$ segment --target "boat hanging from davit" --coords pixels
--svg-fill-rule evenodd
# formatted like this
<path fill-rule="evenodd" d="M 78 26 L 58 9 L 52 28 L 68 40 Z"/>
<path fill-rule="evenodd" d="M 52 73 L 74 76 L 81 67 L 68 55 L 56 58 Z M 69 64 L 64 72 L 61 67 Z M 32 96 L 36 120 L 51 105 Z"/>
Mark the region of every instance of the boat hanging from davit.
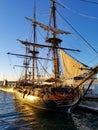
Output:
<path fill-rule="evenodd" d="M 30 18 L 26 17 L 26 19 L 30 21 L 32 23 L 34 34 L 33 41 L 31 41 L 31 42 L 18 39 L 19 42 L 23 44 L 26 48 L 26 53 L 25 55 L 21 54 L 14 54 L 9 52 L 8 54 L 15 55 L 19 56 L 24 58 L 24 62 L 23 67 L 25 68 L 25 72 L 24 76 L 17 81 L 15 86 L 14 87 L 14 92 L 16 96 L 16 98 L 23 100 L 23 101 L 31 106 L 38 108 L 45 109 L 45 110 L 62 111 L 62 110 L 67 111 L 71 110 L 77 106 L 83 97 L 83 93 L 81 93 L 82 84 L 95 75 L 98 70 L 98 66 L 97 66 L 92 69 L 88 69 L 88 66 L 80 62 L 71 56 L 66 52 L 66 50 L 73 51 L 80 51 L 78 50 L 61 47 L 62 38 L 61 40 L 58 36 L 61 35 L 69 35 L 72 33 L 65 31 L 61 30 L 57 28 L 56 15 L 56 4 L 59 4 L 54 0 L 50 0 L 51 4 L 51 19 L 49 25 L 50 26 L 41 23 L 36 20 L 36 11 L 34 11 L 34 20 Z M 36 40 L 37 38 L 36 31 L 37 25 L 46 31 L 47 31 L 47 37 L 45 40 L 46 44 L 38 44 Z M 44 56 L 40 55 L 40 51 L 43 52 Z M 32 67 L 30 67 L 30 60 L 32 63 Z M 91 82 L 89 86 L 90 86 L 93 81 L 91 78 Z M 29 69 L 33 71 L 28 73 Z M 46 53 L 46 58 L 45 56 Z"/>

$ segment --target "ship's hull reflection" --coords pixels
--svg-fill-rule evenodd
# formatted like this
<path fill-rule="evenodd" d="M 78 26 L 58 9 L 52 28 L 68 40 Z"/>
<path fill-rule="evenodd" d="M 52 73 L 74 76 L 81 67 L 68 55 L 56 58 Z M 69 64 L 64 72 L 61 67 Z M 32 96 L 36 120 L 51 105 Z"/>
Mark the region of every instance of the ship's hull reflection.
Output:
<path fill-rule="evenodd" d="M 15 99 L 14 99 L 16 103 L 15 106 L 16 104 L 15 108 L 16 106 L 16 111 L 17 111 L 22 114 L 21 115 L 19 118 L 19 120 L 17 120 L 16 124 L 18 125 L 22 124 L 22 127 L 29 129 L 40 130 L 58 130 L 65 129 L 63 130 L 67 129 L 76 130 L 76 128 L 74 124 L 74 122 L 72 118 L 71 114 L 66 113 L 62 112 L 60 112 L 46 111 L 42 110 L 33 108 L 27 105 L 22 102 L 19 101 L 21 100 Z"/>

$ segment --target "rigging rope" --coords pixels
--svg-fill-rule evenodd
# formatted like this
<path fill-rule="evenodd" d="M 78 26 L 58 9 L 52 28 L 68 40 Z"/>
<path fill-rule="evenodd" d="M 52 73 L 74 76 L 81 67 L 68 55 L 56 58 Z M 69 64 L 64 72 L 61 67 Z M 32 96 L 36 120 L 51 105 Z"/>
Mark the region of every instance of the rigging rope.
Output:
<path fill-rule="evenodd" d="M 79 0 L 81 1 L 90 3 L 94 4 L 98 4 L 98 2 L 96 2 L 88 0 Z"/>
<path fill-rule="evenodd" d="M 10 67 L 12 64 L 14 72 L 16 75 L 17 77 L 18 75 L 14 66 L 12 61 L 11 60 L 9 54 L 8 57 L 10 63 Z M 13 76 L 14 76 L 14 75 L 13 74 Z"/>
<path fill-rule="evenodd" d="M 94 19 L 98 20 L 98 18 L 93 16 L 85 15 L 87 14 L 80 13 L 70 8 L 66 5 L 63 5 L 63 8 L 65 8 L 71 11 L 72 12 L 77 14 L 83 17 L 90 18 L 90 19 Z M 94 4 L 98 4 L 98 2 L 94 2 L 89 0 L 81 0 L 79 1 L 89 2 Z"/>
<path fill-rule="evenodd" d="M 58 13 L 67 24 L 75 31 L 86 44 L 97 54 L 98 54 L 98 50 L 97 52 L 96 50 L 84 37 L 78 32 L 80 31 L 77 31 L 65 18 L 58 12 L 60 11 L 57 11 Z"/>
<path fill-rule="evenodd" d="M 40 64 L 43 70 L 49 75 L 50 75 L 44 67 L 39 60 L 38 61 Z"/>
<path fill-rule="evenodd" d="M 72 9 L 65 5 L 65 8 L 76 14 L 80 15 L 80 16 L 92 19 L 94 19 L 98 20 L 98 18 L 93 16 L 89 16 L 78 12 Z"/>

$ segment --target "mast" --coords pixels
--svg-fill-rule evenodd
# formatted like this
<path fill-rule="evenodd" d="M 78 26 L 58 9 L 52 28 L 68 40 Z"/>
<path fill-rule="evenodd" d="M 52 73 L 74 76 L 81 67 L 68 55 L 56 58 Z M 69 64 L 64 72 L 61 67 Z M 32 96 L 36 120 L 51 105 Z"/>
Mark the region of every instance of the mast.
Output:
<path fill-rule="evenodd" d="M 59 78 L 59 73 L 60 75 L 59 68 L 59 61 L 58 52 L 56 48 L 57 46 L 58 48 L 59 44 L 62 40 L 57 38 L 56 36 L 56 32 L 52 32 L 52 38 L 48 38 L 46 41 L 46 42 L 50 42 L 52 46 L 53 58 L 54 74 L 54 79 L 57 80 L 55 79 Z M 55 0 L 50 1 L 52 2 L 51 12 L 52 10 L 51 14 L 52 13 L 53 27 L 54 28 L 56 28 L 56 11 Z M 56 82 L 55 85 L 56 87 Z"/>
<path fill-rule="evenodd" d="M 48 26 L 43 24 L 39 22 L 34 19 L 34 20 L 30 18 L 26 17 L 26 19 L 32 22 L 35 28 L 37 27 L 34 25 L 39 25 L 40 27 L 47 31 L 51 31 L 52 33 L 52 37 L 46 39 L 46 43 L 47 42 L 51 44 L 51 46 L 44 45 L 45 46 L 43 47 L 48 47 L 52 48 L 52 53 L 53 65 L 53 69 L 54 77 L 55 81 L 59 78 L 60 74 L 59 65 L 59 61 L 58 48 L 60 48 L 59 45 L 62 41 L 61 39 L 57 38 L 57 34 L 67 34 L 65 35 L 70 34 L 72 33 L 64 31 L 63 30 L 57 29 L 56 20 L 56 4 L 55 6 L 56 2 L 58 4 L 55 0 L 50 0 L 52 4 L 51 9 L 51 14 L 52 18 L 51 18 L 53 26 Z M 36 51 L 34 46 L 33 48 L 32 54 L 36 56 Z M 27 44 L 30 45 L 30 44 L 22 42 L 23 44 Z M 32 46 L 36 45 L 35 46 L 38 45 L 38 44 L 35 45 L 35 43 L 31 45 L 34 45 Z M 55 86 L 57 86 L 56 82 L 55 82 Z M 43 45 L 40 46 L 41 48 Z"/>
<path fill-rule="evenodd" d="M 25 80 L 26 82 L 28 77 L 27 73 L 28 65 L 29 67 L 28 59 L 29 58 L 25 57 L 25 59 L 23 63 L 25 70 L 25 78 L 24 76 Z M 27 56 L 27 49 L 28 49 L 26 45 L 26 54 Z"/>
<path fill-rule="evenodd" d="M 59 62 L 58 57 L 57 53 L 58 55 L 57 49 L 53 49 L 53 55 L 54 69 L 54 77 L 56 80 L 59 75 Z M 53 20 L 54 28 L 56 28 L 56 14 L 55 9 L 56 11 L 55 2 L 56 1 L 52 1 L 52 8 L 53 16 Z M 58 46 L 58 44 L 55 40 L 56 38 L 56 34 L 57 33 L 53 32 L 53 39 L 54 39 L 52 43 L 52 45 L 55 46 L 53 47 Z"/>
<path fill-rule="evenodd" d="M 34 82 L 35 74 L 35 62 L 37 58 L 36 55 L 40 52 L 36 51 L 36 45 L 35 47 L 36 39 L 36 25 L 37 24 L 33 23 L 33 37 L 32 50 L 30 50 L 30 54 L 31 53 L 33 58 L 32 59 L 32 79 Z M 36 20 L 36 7 L 34 3 L 34 20 Z M 32 83 L 34 83 L 33 81 Z"/>
<path fill-rule="evenodd" d="M 34 45 L 32 49 L 33 49 L 32 53 L 33 51 L 33 55 L 32 66 L 32 78 L 34 81 L 35 70 L 34 72 L 35 64 L 35 57 L 34 59 L 35 55 L 35 47 Z M 36 40 L 36 24 L 33 23 L 34 32 L 33 41 L 35 44 Z M 34 18 L 36 21 L 36 7 L 34 5 Z"/>

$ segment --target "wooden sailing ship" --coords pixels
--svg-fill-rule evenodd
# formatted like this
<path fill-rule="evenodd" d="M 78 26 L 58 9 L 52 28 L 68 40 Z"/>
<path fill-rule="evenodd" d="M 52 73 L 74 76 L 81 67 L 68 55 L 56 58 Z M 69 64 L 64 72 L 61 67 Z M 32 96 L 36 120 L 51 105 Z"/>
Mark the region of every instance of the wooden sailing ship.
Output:
<path fill-rule="evenodd" d="M 90 70 L 88 70 L 87 66 L 76 60 L 65 52 L 64 50 L 76 51 L 80 51 L 79 50 L 69 49 L 61 47 L 61 44 L 62 40 L 58 38 L 59 33 L 60 34 L 64 34 L 68 35 L 72 33 L 64 31 L 63 30 L 57 29 L 56 20 L 56 2 L 55 0 L 51 0 L 51 11 L 52 21 L 53 25 L 49 26 L 47 26 L 41 23 L 36 21 L 36 16 L 34 12 L 34 20 L 26 17 L 26 19 L 33 23 L 34 31 L 34 41 L 32 42 L 20 40 L 17 40 L 21 43 L 26 46 L 26 55 L 22 55 L 10 53 L 7 54 L 18 55 L 25 58 L 24 66 L 25 70 L 25 77 L 22 79 L 16 82 L 16 86 L 14 87 L 14 91 L 17 98 L 21 99 L 27 103 L 31 106 L 43 109 L 50 110 L 66 110 L 68 111 L 72 109 L 79 103 L 83 96 L 83 94 L 81 94 L 81 87 L 84 82 L 92 77 L 98 70 L 98 66 Z M 37 44 L 36 41 L 36 26 L 39 26 L 45 30 L 49 32 L 51 32 L 52 36 L 51 37 L 47 37 L 46 42 L 50 44 Z M 41 57 L 38 51 L 38 48 L 44 49 L 48 48 L 49 50 L 49 54 L 51 51 L 51 56 L 47 55 L 47 58 L 43 57 Z M 36 64 L 38 60 L 43 60 L 48 61 L 51 63 L 49 69 L 45 68 L 45 64 L 40 68 L 40 66 Z M 31 76 L 28 77 L 27 71 L 29 67 L 29 63 L 28 62 L 30 58 L 32 62 L 32 69 Z M 44 74 L 39 74 L 38 71 L 38 67 L 39 68 L 44 70 Z M 51 72 L 49 74 L 48 70 L 49 71 Z"/>

